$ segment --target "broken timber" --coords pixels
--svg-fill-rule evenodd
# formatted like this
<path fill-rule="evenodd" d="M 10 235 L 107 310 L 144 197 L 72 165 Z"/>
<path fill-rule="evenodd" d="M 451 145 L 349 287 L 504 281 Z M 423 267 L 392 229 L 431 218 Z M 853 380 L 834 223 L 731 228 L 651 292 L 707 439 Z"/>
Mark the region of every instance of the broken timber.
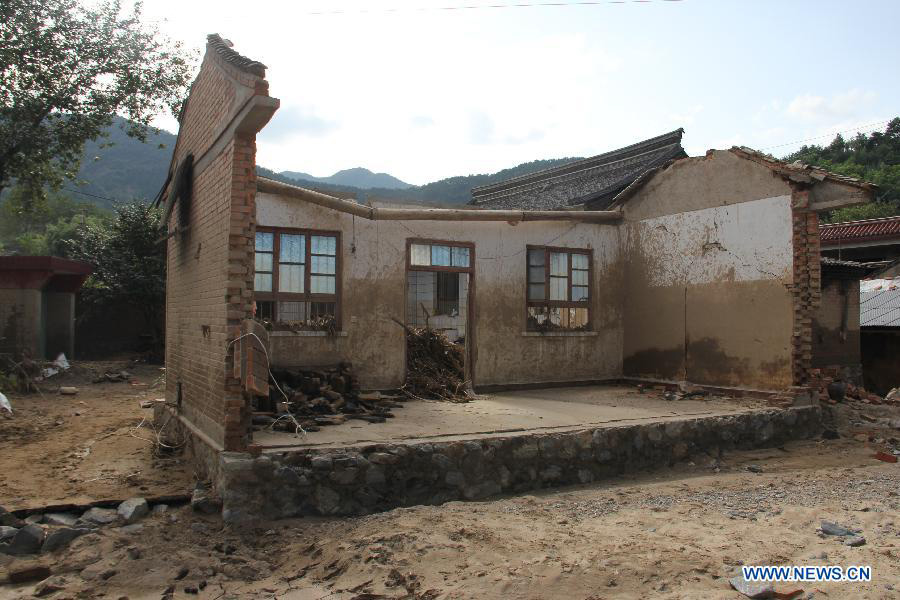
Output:
<path fill-rule="evenodd" d="M 510 210 L 460 209 L 432 209 L 376 208 L 337 198 L 311 190 L 260 177 L 257 181 L 257 191 L 281 195 L 299 199 L 331 209 L 371 220 L 499 221 L 513 222 L 534 221 L 573 221 L 599 223 L 615 223 L 622 220 L 623 216 L 620 210 L 610 211 L 558 210 L 544 211 Z"/>

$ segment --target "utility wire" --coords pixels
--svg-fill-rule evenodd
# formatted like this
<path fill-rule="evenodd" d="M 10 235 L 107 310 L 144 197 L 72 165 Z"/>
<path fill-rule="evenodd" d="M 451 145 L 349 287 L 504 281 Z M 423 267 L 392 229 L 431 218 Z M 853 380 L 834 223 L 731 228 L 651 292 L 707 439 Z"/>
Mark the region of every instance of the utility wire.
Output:
<path fill-rule="evenodd" d="M 585 0 L 572 2 L 525 2 L 498 4 L 483 4 L 451 6 L 399 7 L 371 9 L 347 10 L 328 10 L 307 12 L 306 15 L 316 16 L 357 14 L 416 12 L 459 11 L 465 10 L 546 7 L 590 6 L 605 5 L 648 4 L 655 2 L 660 3 L 673 3 L 680 2 L 684 0 L 597 0 L 591 1 Z"/>
<path fill-rule="evenodd" d="M 887 123 L 892 119 L 887 119 L 882 121 L 859 126 L 841 131 L 838 131 L 800 140 L 759 148 L 761 150 L 765 150 L 798 144 L 824 138 L 838 135 L 844 133 L 856 131 L 857 132 L 862 133 L 866 130 L 874 130 Z"/>

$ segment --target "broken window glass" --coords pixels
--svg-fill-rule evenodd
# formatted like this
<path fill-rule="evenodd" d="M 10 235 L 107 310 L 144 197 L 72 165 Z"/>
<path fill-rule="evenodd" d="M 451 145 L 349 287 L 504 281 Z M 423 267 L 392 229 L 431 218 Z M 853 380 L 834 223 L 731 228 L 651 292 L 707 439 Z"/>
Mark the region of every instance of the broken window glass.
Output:
<path fill-rule="evenodd" d="M 527 302 L 526 329 L 534 331 L 563 330 L 579 330 L 588 329 L 589 323 L 590 256 L 586 251 L 569 251 L 561 249 L 529 248 L 527 254 Z"/>

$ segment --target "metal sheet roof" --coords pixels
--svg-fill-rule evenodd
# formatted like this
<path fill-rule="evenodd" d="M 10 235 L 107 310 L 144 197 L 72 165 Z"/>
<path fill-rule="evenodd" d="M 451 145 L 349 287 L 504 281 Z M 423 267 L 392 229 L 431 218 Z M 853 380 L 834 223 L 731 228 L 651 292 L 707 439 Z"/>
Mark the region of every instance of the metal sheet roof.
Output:
<path fill-rule="evenodd" d="M 864 327 L 900 327 L 900 279 L 882 279 L 861 282 L 860 307 L 860 325 Z"/>

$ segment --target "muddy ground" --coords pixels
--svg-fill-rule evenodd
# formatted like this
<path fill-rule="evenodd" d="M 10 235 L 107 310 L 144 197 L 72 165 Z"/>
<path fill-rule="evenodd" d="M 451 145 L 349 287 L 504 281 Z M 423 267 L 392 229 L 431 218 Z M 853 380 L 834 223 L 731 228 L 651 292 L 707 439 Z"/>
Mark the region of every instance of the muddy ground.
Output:
<path fill-rule="evenodd" d="M 710 456 L 700 452 L 672 468 L 586 485 L 486 501 L 406 508 L 358 518 L 309 518 L 260 523 L 240 530 L 223 525 L 217 517 L 197 515 L 186 505 L 144 518 L 137 527 L 106 526 L 79 538 L 67 548 L 39 557 L 53 575 L 36 589 L 50 598 L 202 598 L 206 599 L 253 598 L 354 600 L 457 598 L 487 599 L 742 598 L 727 582 L 741 564 L 872 565 L 872 583 L 778 584 L 781 593 L 799 588 L 816 598 L 900 598 L 900 466 L 873 459 L 873 452 L 897 447 L 896 408 L 860 406 L 859 410 L 839 406 L 837 420 L 843 435 L 840 439 L 796 442 L 779 449 Z M 151 450 L 129 434 L 145 413 L 137 405 L 142 393 L 151 398 L 155 392 L 126 384 L 104 384 L 97 391 L 76 396 L 95 416 L 92 420 L 68 416 L 47 435 L 41 427 L 21 445 L 3 434 L 0 503 L 13 508 L 66 497 L 67 489 L 84 498 L 111 495 L 153 495 L 191 486 L 188 474 L 173 460 L 156 474 Z M 74 408 L 73 400 L 57 398 L 13 400 L 17 419 L 46 423 Z M 860 529 L 867 543 L 855 548 L 816 531 L 823 519 Z M 94 450 L 73 469 L 63 440 L 84 442 L 93 439 L 107 462 L 89 462 Z M 0 586 L 1 598 L 34 598 L 36 583 Z M 0 581 L 24 561 L 0 554 Z M 137 378 L 147 381 L 152 373 L 136 371 Z M 140 484 L 126 475 L 141 470 Z M 68 486 L 57 492 L 47 487 L 55 484 Z M 120 456 L 129 466 L 117 465 Z"/>
<path fill-rule="evenodd" d="M 150 451 L 155 435 L 149 424 L 152 419 L 152 409 L 140 409 L 140 402 L 164 396 L 161 367 L 124 359 L 116 361 L 74 363 L 71 369 L 38 384 L 41 393 L 23 394 L 7 393 L 14 410 L 12 419 L 0 413 L 0 505 L 10 510 L 62 503 L 84 503 L 106 499 L 123 499 L 137 495 L 188 494 L 192 487 L 191 476 L 182 458 L 156 458 Z M 125 382 L 90 383 L 105 372 L 118 373 L 125 370 L 128 376 Z M 79 392 L 74 395 L 60 395 L 60 387 L 75 387 Z"/>

